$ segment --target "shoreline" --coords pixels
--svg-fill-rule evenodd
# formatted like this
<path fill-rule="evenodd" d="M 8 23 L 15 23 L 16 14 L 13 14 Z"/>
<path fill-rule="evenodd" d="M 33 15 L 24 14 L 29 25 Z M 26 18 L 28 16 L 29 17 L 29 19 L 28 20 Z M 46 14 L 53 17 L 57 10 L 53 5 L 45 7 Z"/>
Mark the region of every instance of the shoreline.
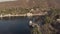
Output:
<path fill-rule="evenodd" d="M 20 16 L 28 16 L 26 17 L 37 16 L 46 15 L 48 13 L 43 13 L 45 14 L 41 13 L 37 14 L 28 13 L 26 14 L 14 14 L 16 15 L 8 14 L 2 15 L 1 13 L 0 18 L 3 17 L 12 17 L 17 16 L 15 17 Z"/>
<path fill-rule="evenodd" d="M 26 14 L 14 15 L 8 14 L 6 15 L 0 15 L 0 19 L 2 17 L 9 17 L 20 16 L 26 16 Z"/>

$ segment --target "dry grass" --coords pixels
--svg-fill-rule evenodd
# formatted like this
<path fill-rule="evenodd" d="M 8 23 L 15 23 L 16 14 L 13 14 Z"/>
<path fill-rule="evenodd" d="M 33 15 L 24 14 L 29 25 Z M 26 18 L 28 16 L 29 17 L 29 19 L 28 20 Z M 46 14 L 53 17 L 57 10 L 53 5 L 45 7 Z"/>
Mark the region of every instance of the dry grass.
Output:
<path fill-rule="evenodd" d="M 60 2 L 59 4 L 60 1 L 58 0 L 27 0 L 29 1 L 25 0 L 18 0 L 18 1 L 6 2 L 1 2 L 0 4 L 0 8 L 8 8 L 13 7 L 17 7 L 30 8 L 35 6 L 39 6 L 44 8 L 49 7 L 54 7 L 55 5 L 56 8 L 60 8 L 59 5 L 60 7 Z"/>

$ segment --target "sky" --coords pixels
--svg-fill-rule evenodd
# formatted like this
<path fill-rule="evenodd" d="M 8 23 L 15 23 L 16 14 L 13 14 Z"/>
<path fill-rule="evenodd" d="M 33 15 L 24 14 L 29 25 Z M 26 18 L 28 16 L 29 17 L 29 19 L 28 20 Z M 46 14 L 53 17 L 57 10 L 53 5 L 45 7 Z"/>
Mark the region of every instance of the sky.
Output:
<path fill-rule="evenodd" d="M 0 2 L 4 2 L 11 1 L 17 1 L 15 0 L 0 0 Z"/>

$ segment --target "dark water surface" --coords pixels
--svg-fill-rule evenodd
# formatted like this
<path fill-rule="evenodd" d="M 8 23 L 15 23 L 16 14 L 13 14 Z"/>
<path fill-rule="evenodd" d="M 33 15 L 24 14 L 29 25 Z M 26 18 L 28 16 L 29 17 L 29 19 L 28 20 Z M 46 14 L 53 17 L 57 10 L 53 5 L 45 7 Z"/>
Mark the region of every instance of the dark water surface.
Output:
<path fill-rule="evenodd" d="M 8 18 L 7 17 L 1 20 L 0 21 L 0 34 L 30 34 L 30 30 L 28 25 L 29 19 L 26 17 L 20 17 Z"/>

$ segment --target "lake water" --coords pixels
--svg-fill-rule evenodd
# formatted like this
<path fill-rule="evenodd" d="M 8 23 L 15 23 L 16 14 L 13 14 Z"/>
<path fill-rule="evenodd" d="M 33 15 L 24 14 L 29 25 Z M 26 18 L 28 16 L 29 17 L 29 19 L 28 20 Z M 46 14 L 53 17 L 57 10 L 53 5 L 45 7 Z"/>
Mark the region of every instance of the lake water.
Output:
<path fill-rule="evenodd" d="M 0 34 L 30 34 L 30 30 L 29 25 L 28 27 L 29 19 L 26 17 L 20 17 L 8 18 L 7 17 L 5 18 L 0 20 Z"/>

